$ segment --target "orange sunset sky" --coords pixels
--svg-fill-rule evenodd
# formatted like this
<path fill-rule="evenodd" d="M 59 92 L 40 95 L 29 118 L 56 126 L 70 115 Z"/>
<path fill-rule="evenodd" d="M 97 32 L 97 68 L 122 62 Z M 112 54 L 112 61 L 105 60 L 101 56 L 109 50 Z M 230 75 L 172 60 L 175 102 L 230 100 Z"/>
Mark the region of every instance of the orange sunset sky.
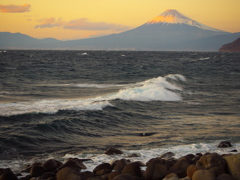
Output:
<path fill-rule="evenodd" d="M 28 35 L 35 38 L 46 38 L 50 37 L 62 40 L 67 40 L 88 38 L 123 32 L 139 26 L 152 19 L 168 9 L 176 9 L 181 13 L 199 22 L 214 28 L 230 32 L 240 32 L 240 0 L 203 0 L 199 1 L 193 0 L 124 0 L 70 0 L 66 1 L 52 0 L 0 0 L 0 32 L 10 32 L 15 33 L 17 32 Z"/>

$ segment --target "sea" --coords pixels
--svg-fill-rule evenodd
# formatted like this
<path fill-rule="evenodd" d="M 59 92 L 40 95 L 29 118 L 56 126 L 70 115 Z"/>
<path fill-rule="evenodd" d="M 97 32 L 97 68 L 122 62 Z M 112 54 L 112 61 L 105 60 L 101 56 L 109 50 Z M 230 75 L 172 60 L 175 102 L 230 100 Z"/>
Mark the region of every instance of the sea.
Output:
<path fill-rule="evenodd" d="M 173 152 L 176 159 L 187 154 L 214 152 L 222 154 L 228 153 L 233 150 L 240 152 L 240 53 L 202 52 L 182 52 L 142 51 L 87 51 L 53 50 L 1 50 L 0 55 L 0 168 L 10 168 L 15 171 L 19 171 L 25 165 L 53 158 L 63 162 L 70 157 L 92 159 L 84 163 L 90 171 L 96 166 L 101 163 L 123 158 L 145 162 L 154 157 L 158 157 L 167 152 Z M 109 156 L 104 153 L 111 147 L 124 151 L 122 155 Z M 217 148 L 220 141 L 230 141 L 233 146 L 229 148 Z"/>

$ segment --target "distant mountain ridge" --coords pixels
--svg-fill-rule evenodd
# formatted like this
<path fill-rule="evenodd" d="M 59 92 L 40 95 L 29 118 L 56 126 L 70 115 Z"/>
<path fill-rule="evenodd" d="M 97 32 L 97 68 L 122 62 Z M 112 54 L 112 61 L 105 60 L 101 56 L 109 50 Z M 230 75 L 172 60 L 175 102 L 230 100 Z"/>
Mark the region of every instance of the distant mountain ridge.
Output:
<path fill-rule="evenodd" d="M 43 50 L 46 46 L 46 49 L 53 48 L 57 46 L 55 45 L 62 41 L 52 38 L 38 39 L 19 33 L 1 32 L 0 33 L 0 48 L 5 49 L 39 49 L 43 48 Z"/>
<path fill-rule="evenodd" d="M 217 51 L 224 44 L 231 42 L 239 37 L 240 33 L 231 33 L 223 31 L 204 25 L 187 17 L 176 10 L 167 10 L 158 16 L 142 25 L 134 29 L 117 34 L 113 34 L 101 37 L 92 38 L 67 41 L 61 41 L 54 39 L 44 39 L 40 40 L 21 34 L 6 34 L 0 33 L 0 48 L 3 49 L 63 49 L 86 50 L 138 50 L 161 51 Z"/>

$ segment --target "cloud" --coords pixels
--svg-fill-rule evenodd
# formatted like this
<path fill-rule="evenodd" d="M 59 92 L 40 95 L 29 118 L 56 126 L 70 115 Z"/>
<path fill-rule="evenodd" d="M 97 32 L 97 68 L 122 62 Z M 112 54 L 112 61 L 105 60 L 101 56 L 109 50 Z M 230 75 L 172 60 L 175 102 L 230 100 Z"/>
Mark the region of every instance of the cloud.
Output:
<path fill-rule="evenodd" d="M 24 4 L 22 5 L 0 5 L 0 11 L 3 13 L 18 13 L 29 12 L 30 10 L 31 5 L 29 4 Z"/>
<path fill-rule="evenodd" d="M 50 18 L 43 18 L 45 19 L 41 19 L 37 21 L 41 23 L 40 24 L 35 26 L 35 28 L 45 28 L 60 27 L 62 26 L 66 23 L 64 22 L 59 18 L 60 19 Z"/>
<path fill-rule="evenodd" d="M 87 18 L 80 18 L 82 19 L 78 19 L 67 22 L 63 27 L 65 29 L 83 30 L 92 30 L 96 31 L 101 30 L 107 30 L 122 31 L 127 30 L 131 27 L 121 25 L 119 24 L 115 24 L 103 22 L 89 22 Z"/>
<path fill-rule="evenodd" d="M 65 22 L 60 19 L 50 18 L 44 18 L 37 21 L 41 23 L 40 24 L 35 26 L 35 28 L 48 28 L 57 27 L 61 27 L 64 29 L 80 30 L 97 31 L 103 31 L 107 30 L 116 31 L 124 31 L 130 29 L 130 27 L 117 24 L 102 22 L 89 22 L 87 18 L 84 18 L 72 20 L 68 22 Z"/>

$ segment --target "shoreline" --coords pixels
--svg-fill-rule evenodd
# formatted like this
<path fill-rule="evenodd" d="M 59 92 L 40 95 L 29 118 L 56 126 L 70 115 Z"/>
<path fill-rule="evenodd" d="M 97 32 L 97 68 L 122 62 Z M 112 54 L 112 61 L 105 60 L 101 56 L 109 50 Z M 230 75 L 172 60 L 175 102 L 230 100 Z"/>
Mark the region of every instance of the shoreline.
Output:
<path fill-rule="evenodd" d="M 114 160 L 110 162 L 96 162 L 93 169 L 86 168 L 88 163 L 93 163 L 93 160 L 88 158 L 82 158 L 71 157 L 67 158 L 65 162 L 57 160 L 53 158 L 40 162 L 35 162 L 30 165 L 19 173 L 14 174 L 11 168 L 0 168 L 0 180 L 7 180 L 10 178 L 12 180 L 35 180 L 39 179 L 48 180 L 66 180 L 70 179 L 77 180 L 132 180 L 149 180 L 156 179 L 173 180 L 181 179 L 182 180 L 198 180 L 195 176 L 202 176 L 206 179 L 207 178 L 219 180 L 236 180 L 240 179 L 240 172 L 233 171 L 236 166 L 240 168 L 240 154 L 235 148 L 230 152 L 221 155 L 215 152 L 202 154 L 202 153 L 189 154 L 176 158 L 174 152 L 167 152 L 161 155 L 162 156 L 153 157 L 145 162 L 139 161 L 138 159 L 140 155 L 137 153 L 133 153 L 130 155 L 124 157 L 124 152 L 114 148 L 110 148 L 104 153 L 106 157 L 113 157 Z M 218 148 L 222 149 L 232 147 L 230 142 L 226 141 L 219 142 Z"/>

